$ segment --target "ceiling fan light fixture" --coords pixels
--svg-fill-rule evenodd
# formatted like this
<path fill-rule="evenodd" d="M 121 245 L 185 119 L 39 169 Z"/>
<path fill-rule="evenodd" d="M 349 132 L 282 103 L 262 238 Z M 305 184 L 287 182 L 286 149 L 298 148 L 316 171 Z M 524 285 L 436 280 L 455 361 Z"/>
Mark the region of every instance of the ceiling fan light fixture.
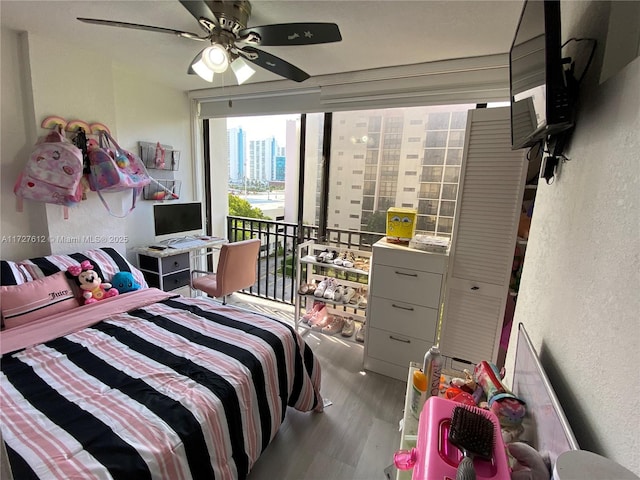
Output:
<path fill-rule="evenodd" d="M 213 82 L 214 75 L 214 71 L 213 71 L 203 62 L 202 57 L 196 62 L 191 65 L 191 68 L 199 77 L 208 82 Z"/>
<path fill-rule="evenodd" d="M 239 57 L 234 60 L 230 65 L 231 68 L 234 73 L 236 78 L 239 85 L 241 85 L 245 82 L 255 74 L 255 70 L 248 65 L 243 59 Z"/>
<path fill-rule="evenodd" d="M 229 65 L 229 57 L 226 48 L 218 44 L 214 44 L 205 49 L 202 54 L 202 59 L 205 65 L 211 70 L 216 73 L 222 73 L 226 71 Z"/>

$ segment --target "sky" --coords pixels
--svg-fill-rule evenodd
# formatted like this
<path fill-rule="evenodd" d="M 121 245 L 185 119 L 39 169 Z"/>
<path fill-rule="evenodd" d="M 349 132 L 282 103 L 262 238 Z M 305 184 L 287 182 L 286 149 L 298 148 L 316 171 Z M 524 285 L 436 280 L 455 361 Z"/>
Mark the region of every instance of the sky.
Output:
<path fill-rule="evenodd" d="M 248 139 L 263 139 L 274 135 L 279 145 L 284 146 L 286 135 L 286 120 L 298 119 L 300 115 L 277 115 L 275 116 L 245 117 L 227 117 L 227 128 L 242 127 L 247 133 Z"/>

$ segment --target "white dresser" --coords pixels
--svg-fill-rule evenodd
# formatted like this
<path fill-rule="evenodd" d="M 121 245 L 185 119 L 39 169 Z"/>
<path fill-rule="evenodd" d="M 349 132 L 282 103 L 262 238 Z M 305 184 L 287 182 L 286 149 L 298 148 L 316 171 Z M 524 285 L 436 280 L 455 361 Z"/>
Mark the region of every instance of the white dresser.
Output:
<path fill-rule="evenodd" d="M 370 291 L 367 312 L 367 325 L 364 358 L 365 369 L 406 381 L 409 362 L 422 363 L 425 352 L 437 342 L 439 318 L 443 301 L 444 283 L 449 255 L 427 252 L 389 243 L 384 239 L 374 244 L 370 277 Z"/>

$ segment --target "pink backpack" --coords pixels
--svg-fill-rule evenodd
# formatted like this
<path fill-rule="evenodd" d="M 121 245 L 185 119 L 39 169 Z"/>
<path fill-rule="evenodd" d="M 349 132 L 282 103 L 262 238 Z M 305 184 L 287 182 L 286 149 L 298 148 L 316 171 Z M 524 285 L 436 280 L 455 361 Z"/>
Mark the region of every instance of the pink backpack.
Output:
<path fill-rule="evenodd" d="M 138 156 L 121 148 L 108 132 L 101 130 L 99 134 L 99 145 L 89 149 L 88 155 L 90 167 L 90 172 L 88 176 L 89 186 L 91 190 L 96 192 L 110 215 L 120 218 L 126 217 L 136 207 L 136 200 L 142 191 L 151 181 L 143 162 Z M 132 194 L 132 204 L 128 211 L 122 215 L 114 214 L 103 196 L 103 192 L 120 192 L 130 190 Z"/>
<path fill-rule="evenodd" d="M 14 186 L 14 192 L 20 202 L 24 198 L 42 202 L 70 206 L 74 205 L 82 199 L 82 186 L 80 182 L 83 174 L 83 158 L 82 151 L 65 138 L 61 131 L 57 129 L 40 141 L 36 145 Z"/>

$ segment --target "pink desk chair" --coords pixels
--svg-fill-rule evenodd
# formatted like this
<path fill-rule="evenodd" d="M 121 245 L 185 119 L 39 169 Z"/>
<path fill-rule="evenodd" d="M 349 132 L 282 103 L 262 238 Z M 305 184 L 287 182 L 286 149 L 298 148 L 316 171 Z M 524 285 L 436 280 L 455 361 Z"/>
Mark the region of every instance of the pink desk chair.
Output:
<path fill-rule="evenodd" d="M 251 287 L 257 280 L 257 262 L 261 243 L 260 239 L 251 239 L 225 244 L 221 247 L 216 273 L 200 270 L 192 270 L 191 275 L 191 288 L 200 290 L 212 297 L 223 297 L 222 303 L 226 305 L 226 296 L 234 292 Z M 197 274 L 205 274 L 200 276 Z"/>

